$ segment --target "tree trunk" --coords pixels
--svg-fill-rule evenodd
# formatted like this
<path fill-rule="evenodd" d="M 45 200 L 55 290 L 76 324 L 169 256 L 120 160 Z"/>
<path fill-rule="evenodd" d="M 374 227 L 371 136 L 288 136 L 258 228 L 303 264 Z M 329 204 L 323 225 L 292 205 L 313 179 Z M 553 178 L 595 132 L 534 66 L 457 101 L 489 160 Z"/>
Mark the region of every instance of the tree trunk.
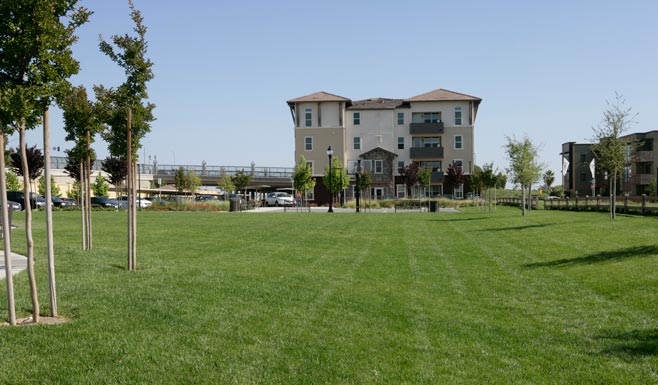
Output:
<path fill-rule="evenodd" d="M 48 271 L 50 298 L 50 314 L 53 318 L 58 316 L 56 289 L 55 264 L 54 245 L 53 229 L 52 208 L 51 174 L 50 155 L 49 120 L 49 108 L 46 106 L 43 116 L 43 130 L 44 152 L 44 167 L 46 210 L 46 227 Z"/>
<path fill-rule="evenodd" d="M 25 207 L 25 224 L 27 255 L 27 268 L 30 291 L 33 308 L 32 322 L 36 323 L 39 322 L 39 304 L 34 266 L 34 244 L 32 234 L 32 217 L 30 180 L 29 177 L 29 169 L 27 161 L 25 135 L 25 120 L 20 122 L 19 132 L 20 138 L 21 166 L 22 166 L 24 191 L 25 197 L 24 201 Z"/>
<path fill-rule="evenodd" d="M 86 198 L 85 177 L 85 173 L 84 160 L 81 160 L 79 164 L 80 175 L 78 195 L 79 200 L 80 204 L 81 222 L 82 236 L 82 250 L 88 250 L 87 241 L 87 233 L 86 208 Z"/>
<path fill-rule="evenodd" d="M 0 203 L 3 207 L 0 209 L 2 224 L 2 234 L 4 246 L 4 255 L 6 278 L 9 323 L 11 325 L 16 325 L 15 300 L 12 270 L 11 247 L 11 224 L 8 217 L 7 192 L 6 184 L 5 157 L 0 155 Z M 5 153 L 5 132 L 0 132 L 0 148 L 3 154 Z M 0 121 L 0 128 L 4 124 Z"/>
<path fill-rule="evenodd" d="M 525 213 L 525 186 L 521 185 L 521 193 L 522 191 L 521 200 L 521 208 L 522 214 L 524 217 Z"/>
<path fill-rule="evenodd" d="M 87 138 L 86 142 L 87 148 L 85 162 L 85 185 L 84 187 L 86 192 L 85 196 L 86 202 L 85 220 L 87 225 L 87 249 L 91 250 L 93 246 L 93 232 L 92 219 L 91 196 L 91 171 L 92 167 L 91 158 L 91 149 L 90 145 L 91 141 L 90 133 L 91 132 L 87 131 Z"/>

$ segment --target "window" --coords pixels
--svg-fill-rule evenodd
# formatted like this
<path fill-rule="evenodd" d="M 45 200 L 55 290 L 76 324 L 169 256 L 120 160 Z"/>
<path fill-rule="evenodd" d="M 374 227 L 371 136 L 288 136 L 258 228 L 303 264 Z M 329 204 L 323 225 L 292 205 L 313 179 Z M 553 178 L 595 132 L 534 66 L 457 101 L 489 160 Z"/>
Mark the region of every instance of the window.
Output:
<path fill-rule="evenodd" d="M 311 174 L 313 175 L 313 161 L 307 161 L 306 164 L 307 168 L 311 170 Z"/>
<path fill-rule="evenodd" d="M 402 112 L 398 112 L 397 115 L 397 124 L 400 125 L 404 125 L 404 113 Z"/>
<path fill-rule="evenodd" d="M 306 108 L 305 111 L 305 126 L 307 127 L 311 127 L 312 125 L 312 109 L 310 108 Z"/>
<path fill-rule="evenodd" d="M 363 160 L 362 163 L 362 171 L 365 172 L 372 172 L 372 160 Z"/>
<path fill-rule="evenodd" d="M 580 156 L 580 162 L 585 163 L 586 161 L 586 155 L 585 153 L 581 153 Z"/>
<path fill-rule="evenodd" d="M 359 137 L 354 137 L 353 140 L 353 149 L 356 150 L 360 150 L 361 148 L 361 138 Z"/>
<path fill-rule="evenodd" d="M 441 112 L 416 112 L 412 114 L 412 123 L 437 123 L 441 122 Z"/>
<path fill-rule="evenodd" d="M 406 186 L 403 184 L 397 184 L 396 187 L 396 194 L 397 198 L 405 198 L 406 196 Z"/>
<path fill-rule="evenodd" d="M 404 169 L 405 166 L 404 161 L 398 161 L 397 164 L 397 168 L 399 174 L 400 170 Z"/>
<path fill-rule="evenodd" d="M 313 149 L 313 138 L 308 136 L 304 138 L 305 144 L 305 150 L 308 151 L 312 151 Z"/>
<path fill-rule="evenodd" d="M 360 112 L 354 112 L 353 115 L 353 124 L 356 125 L 360 125 Z"/>
<path fill-rule="evenodd" d="M 397 148 L 400 149 L 404 149 L 404 137 L 398 137 L 398 143 Z"/>
<path fill-rule="evenodd" d="M 463 160 L 459 159 L 455 159 L 454 161 L 453 159 L 453 167 L 456 168 L 461 168 L 463 171 Z"/>
<path fill-rule="evenodd" d="M 455 117 L 455 125 L 461 125 L 462 123 L 462 114 L 461 107 L 455 107 L 454 111 Z"/>
<path fill-rule="evenodd" d="M 383 172 L 383 161 L 381 160 L 375 160 L 374 163 L 375 168 L 374 170 L 375 174 L 382 174 Z"/>
<path fill-rule="evenodd" d="M 436 172 L 441 171 L 441 161 L 420 161 L 419 164 L 420 169 L 430 169 L 432 172 Z"/>
<path fill-rule="evenodd" d="M 412 147 L 417 148 L 424 147 L 428 148 L 429 147 L 441 147 L 441 137 L 413 137 L 412 140 Z"/>
<path fill-rule="evenodd" d="M 463 147 L 463 140 L 461 135 L 455 135 L 454 140 L 454 148 L 457 149 L 462 149 Z"/>

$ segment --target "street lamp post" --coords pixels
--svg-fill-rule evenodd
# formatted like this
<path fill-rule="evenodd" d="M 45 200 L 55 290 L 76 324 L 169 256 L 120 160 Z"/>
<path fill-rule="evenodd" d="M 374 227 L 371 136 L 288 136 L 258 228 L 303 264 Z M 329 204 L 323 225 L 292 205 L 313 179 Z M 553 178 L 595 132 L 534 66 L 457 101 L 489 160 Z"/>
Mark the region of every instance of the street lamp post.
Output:
<path fill-rule="evenodd" d="M 329 207 L 328 212 L 333 213 L 333 207 L 332 202 L 333 198 L 332 193 L 332 181 L 333 177 L 332 172 L 332 161 L 333 151 L 330 145 L 327 150 L 327 153 L 329 161 Z"/>

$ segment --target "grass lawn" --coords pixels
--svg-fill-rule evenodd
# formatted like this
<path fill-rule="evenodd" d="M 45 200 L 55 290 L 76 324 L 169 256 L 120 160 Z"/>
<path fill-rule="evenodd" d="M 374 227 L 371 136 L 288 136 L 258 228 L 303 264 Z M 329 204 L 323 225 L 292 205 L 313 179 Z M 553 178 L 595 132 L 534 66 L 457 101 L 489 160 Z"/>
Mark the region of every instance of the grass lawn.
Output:
<path fill-rule="evenodd" d="M 54 212 L 59 310 L 70 323 L 0 328 L 0 384 L 559 384 L 658 384 L 658 218 L 622 216 L 611 223 L 606 213 L 535 211 L 523 218 L 517 209 L 499 207 L 497 213 L 471 208 L 462 213 L 362 213 L 358 214 L 276 213 L 139 212 L 138 272 L 126 272 L 126 213 L 94 212 L 94 251 L 80 251 L 79 212 Z M 42 312 L 48 313 L 44 213 L 35 214 L 35 241 Z M 26 272 L 15 277 L 17 312 L 25 317 L 31 309 Z M 22 218 L 18 213 L 13 221 L 21 226 L 13 232 L 13 251 L 25 252 Z M 7 318 L 5 285 L 0 293 L 0 317 Z"/>

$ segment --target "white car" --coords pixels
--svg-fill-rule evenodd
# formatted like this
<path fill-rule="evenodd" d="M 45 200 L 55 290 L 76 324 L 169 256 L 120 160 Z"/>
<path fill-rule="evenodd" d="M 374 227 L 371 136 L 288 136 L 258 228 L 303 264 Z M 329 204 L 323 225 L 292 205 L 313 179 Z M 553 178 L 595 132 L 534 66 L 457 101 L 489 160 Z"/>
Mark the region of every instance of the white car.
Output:
<path fill-rule="evenodd" d="M 137 197 L 136 203 L 138 207 L 142 208 L 146 208 L 152 206 L 152 202 L 146 199 L 138 198 Z M 128 197 L 126 196 L 122 196 L 118 198 L 117 197 L 118 204 L 120 209 L 127 209 L 128 205 Z"/>
<path fill-rule="evenodd" d="M 265 200 L 265 206 L 294 206 L 294 201 L 293 197 L 289 194 L 285 192 L 273 192 L 267 194 Z"/>

